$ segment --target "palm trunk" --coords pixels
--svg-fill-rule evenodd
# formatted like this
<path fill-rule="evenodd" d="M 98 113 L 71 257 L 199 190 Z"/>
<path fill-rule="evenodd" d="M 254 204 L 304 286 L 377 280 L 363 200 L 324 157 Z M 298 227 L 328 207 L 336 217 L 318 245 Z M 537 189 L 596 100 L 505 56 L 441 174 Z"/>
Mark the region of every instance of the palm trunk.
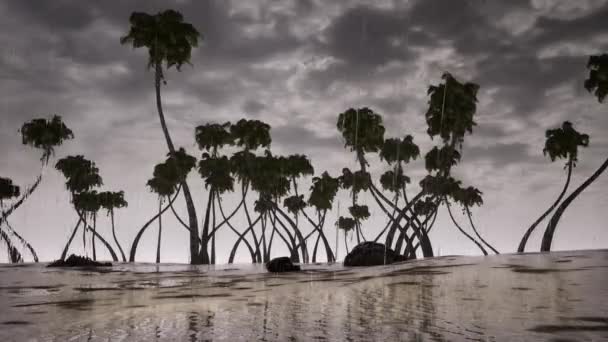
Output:
<path fill-rule="evenodd" d="M 198 247 L 198 225 L 195 208 L 187 182 L 185 180 L 179 184 L 183 189 L 184 196 L 188 213 L 190 230 L 190 264 L 201 264 Z M 162 106 L 160 85 L 162 74 L 162 67 L 158 62 L 155 66 L 155 84 L 157 108 L 163 133 L 170 153 L 175 153 L 175 149 L 166 124 Z"/>
<path fill-rule="evenodd" d="M 252 222 L 251 224 L 243 233 L 239 234 L 239 237 L 233 246 L 233 247 L 230 254 L 228 263 L 233 263 L 236 253 L 236 252 L 241 241 L 246 241 L 245 237 L 248 232 L 253 229 L 253 226 L 260 220 L 261 216 L 260 214 L 257 219 Z M 259 254 L 259 244 L 255 243 L 253 244 L 256 244 L 256 248 L 254 250 L 254 255 L 255 257 L 254 262 L 261 262 L 261 258 L 259 259 L 258 260 Z"/>
<path fill-rule="evenodd" d="M 87 257 L 86 244 L 86 235 L 87 219 L 87 215 L 86 213 L 83 215 L 84 217 L 83 221 L 85 229 L 83 229 L 83 233 L 82 237 L 83 241 L 83 252 Z"/>
<path fill-rule="evenodd" d="M 93 260 L 95 261 L 97 260 L 96 255 L 96 249 L 95 238 L 92 238 L 92 244 L 93 256 Z M 96 235 L 96 213 L 94 213 L 92 214 L 93 222 L 93 234 Z"/>
<path fill-rule="evenodd" d="M 2 214 L 0 217 L 0 227 L 5 219 L 9 216 L 24 203 L 25 200 L 34 192 L 41 182 L 42 178 L 42 172 L 38 177 L 34 183 L 21 197 L 18 201 L 13 204 L 6 210 L 2 210 Z"/>
<path fill-rule="evenodd" d="M 89 226 L 85 228 L 92 233 L 93 233 L 93 239 L 99 239 L 100 241 L 106 248 L 111 255 L 113 261 L 117 262 L 118 258 L 112 247 L 99 233 L 95 232 L 93 232 L 93 229 Z"/>
<path fill-rule="evenodd" d="M 19 234 L 12 228 L 8 221 L 8 220 L 5 219 L 5 224 L 8 229 L 9 233 L 17 238 L 24 248 L 25 248 L 29 251 L 33 258 L 34 262 L 39 262 L 38 256 L 37 255 L 33 247 Z"/>
<path fill-rule="evenodd" d="M 524 253 L 527 242 L 530 236 L 534 230 L 555 208 L 563 198 L 569 186 L 571 179 L 573 165 L 571 160 L 568 164 L 567 179 L 562 191 L 559 195 L 555 202 L 532 224 L 525 233 L 520 242 L 517 252 L 520 253 Z"/>
<path fill-rule="evenodd" d="M 82 221 L 83 220 L 79 217 L 78 221 L 72 233 L 63 250 L 61 255 L 60 260 L 65 260 L 69 247 L 73 240 Z"/>
<path fill-rule="evenodd" d="M 469 206 L 465 206 L 465 209 L 470 223 L 473 230 L 476 235 L 482 242 L 484 244 L 489 248 L 496 254 L 500 254 L 497 250 L 484 239 L 481 236 L 478 232 L 472 220 L 471 212 L 470 211 L 468 207 Z"/>
<path fill-rule="evenodd" d="M 488 254 L 487 252 L 481 244 L 470 235 L 464 231 L 461 227 L 456 221 L 452 214 L 448 200 L 445 198 L 446 207 L 447 207 L 449 215 L 452 220 L 452 221 L 456 226 L 459 231 L 474 243 L 476 244 L 486 257 Z"/>
<path fill-rule="evenodd" d="M 181 185 L 172 199 L 170 199 L 169 204 L 163 208 L 161 212 L 157 214 L 144 224 L 137 234 L 132 244 L 130 249 L 130 253 L 129 262 L 135 262 L 135 257 L 138 245 L 141 238 L 146 229 L 158 218 L 167 210 L 169 209 L 172 204 L 176 199 L 181 189 Z M 198 244 L 198 239 L 197 242 Z"/>
<path fill-rule="evenodd" d="M 211 236 L 211 264 L 215 264 L 216 262 L 216 240 L 215 236 L 216 218 L 215 200 L 215 196 L 214 195 L 214 199 L 212 202 L 212 207 L 211 211 L 212 219 L 212 230 L 213 232 Z"/>
<path fill-rule="evenodd" d="M 210 260 L 208 251 L 209 235 L 209 230 L 210 216 L 212 203 L 214 200 L 214 192 L 213 187 L 209 191 L 208 200 L 203 225 L 201 238 L 200 259 L 202 264 L 209 264 Z"/>
<path fill-rule="evenodd" d="M 608 168 L 608 158 L 595 173 L 582 184 L 562 202 L 556 211 L 548 224 L 542 240 L 541 247 L 541 252 L 546 252 L 550 251 L 553 237 L 558 223 L 561 217 L 567 208 L 577 196 L 581 194 L 591 183 L 597 179 L 606 168 Z"/>
<path fill-rule="evenodd" d="M 159 222 L 158 229 L 157 247 L 156 258 L 156 264 L 160 263 L 160 250 L 161 244 L 162 224 L 162 198 L 159 198 L 159 202 L 158 211 L 159 212 L 158 219 L 158 224 Z"/>
<path fill-rule="evenodd" d="M 110 212 L 111 222 L 112 228 L 112 232 L 114 240 L 120 252 L 122 259 L 123 262 L 126 262 L 126 257 L 122 248 L 117 238 L 115 230 L 114 214 L 113 209 Z"/>

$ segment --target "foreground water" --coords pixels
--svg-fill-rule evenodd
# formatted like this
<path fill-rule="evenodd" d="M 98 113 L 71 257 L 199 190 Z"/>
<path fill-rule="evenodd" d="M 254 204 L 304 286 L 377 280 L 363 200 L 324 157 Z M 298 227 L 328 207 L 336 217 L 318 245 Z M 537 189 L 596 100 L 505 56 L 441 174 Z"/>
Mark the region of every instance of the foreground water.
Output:
<path fill-rule="evenodd" d="M 260 266 L 232 265 L 228 268 L 184 265 L 122 264 L 101 271 L 49 269 L 40 264 L 16 266 L 0 265 L 0 341 L 258 341 L 356 340 L 369 341 L 535 341 L 608 341 L 608 250 L 597 250 L 544 254 L 508 255 L 485 257 L 446 257 L 368 268 L 345 268 L 340 265 L 304 265 L 302 273 L 268 274 Z"/>

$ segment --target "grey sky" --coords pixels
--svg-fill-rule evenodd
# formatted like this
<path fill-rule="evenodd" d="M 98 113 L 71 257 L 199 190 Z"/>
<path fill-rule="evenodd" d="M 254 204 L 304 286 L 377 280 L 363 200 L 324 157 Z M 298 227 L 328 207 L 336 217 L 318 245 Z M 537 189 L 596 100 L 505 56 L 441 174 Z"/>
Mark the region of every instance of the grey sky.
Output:
<path fill-rule="evenodd" d="M 475 133 L 466 138 L 462 162 L 455 171 L 466 185 L 474 185 L 484 192 L 485 205 L 473 213 L 481 232 L 502 252 L 514 251 L 523 232 L 557 196 L 565 180 L 564 162 L 551 163 L 542 153 L 545 130 L 570 119 L 578 130 L 591 135 L 591 145 L 581 152 L 572 185 L 577 186 L 593 172 L 608 155 L 608 111 L 583 89 L 588 55 L 608 51 L 608 32 L 603 30 L 608 19 L 608 1 L 526 0 L 508 1 L 477 0 L 447 1 L 184 1 L 31 1 L 0 2 L 0 42 L 4 48 L 0 56 L 0 176 L 9 177 L 23 187 L 32 183 L 39 171 L 39 153 L 21 144 L 18 129 L 22 123 L 36 117 L 61 114 L 77 137 L 57 150 L 57 157 L 78 153 L 97 161 L 107 190 L 125 189 L 129 207 L 116 213 L 120 239 L 127 250 L 137 230 L 156 211 L 156 197 L 144 187 L 156 163 L 163 160 L 166 149 L 155 108 L 153 74 L 145 69 L 147 52 L 119 45 L 119 37 L 127 32 L 129 15 L 133 10 L 155 13 L 170 7 L 178 10 L 205 36 L 201 46 L 193 51 L 192 66 L 168 73 L 163 95 L 168 123 L 176 144 L 199 156 L 193 138 L 194 126 L 207 122 L 235 121 L 242 117 L 260 119 L 272 125 L 273 151 L 280 154 L 297 153 L 309 155 L 318 174 L 325 170 L 337 176 L 342 167 L 355 168 L 354 156 L 344 149 L 335 126 L 337 114 L 351 107 L 368 106 L 384 116 L 388 137 L 412 134 L 424 153 L 433 143 L 425 133 L 426 87 L 439 83 L 442 72 L 448 71 L 461 81 L 473 81 L 481 86 Z M 33 244 L 43 261 L 57 258 L 76 220 L 60 175 L 52 168 L 53 160 L 39 189 L 9 222 Z M 554 249 L 608 248 L 608 232 L 605 228 L 608 176 L 604 174 L 574 202 L 562 219 L 554 243 Z M 431 237 L 437 254 L 478 254 L 475 246 L 458 234 L 443 210 Z M 174 219 L 166 217 L 162 260 L 187 262 L 187 235 Z M 138 259 L 151 262 L 155 256 L 155 227 L 144 237 Z M 369 238 L 385 223 L 379 208 L 368 200 L 374 218 L 363 225 Z M 201 181 L 194 172 L 191 178 L 200 217 L 206 196 Z M 234 235 L 222 231 L 218 254 L 219 262 L 225 262 Z M 420 159 L 405 170 L 417 184 L 424 172 Z M 539 249 L 540 231 L 530 239 L 529 250 Z M 99 227 L 109 238 L 109 222 L 102 214 Z M 371 158 L 377 176 L 387 167 Z M 341 214 L 347 211 L 346 193 L 341 193 Z M 326 227 L 333 238 L 333 216 Z M 226 205 L 231 208 L 233 197 L 228 195 Z"/>

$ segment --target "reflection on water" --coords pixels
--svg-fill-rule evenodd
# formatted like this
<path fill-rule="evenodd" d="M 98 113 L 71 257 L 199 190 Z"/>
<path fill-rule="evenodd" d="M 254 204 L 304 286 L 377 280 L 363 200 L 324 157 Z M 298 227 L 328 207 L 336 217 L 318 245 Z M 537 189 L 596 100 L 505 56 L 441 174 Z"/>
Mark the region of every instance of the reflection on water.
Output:
<path fill-rule="evenodd" d="M 0 341 L 48 340 L 93 341 L 174 341 L 322 341 L 327 340 L 360 341 L 459 341 L 608 340 L 608 250 L 545 254 L 509 255 L 485 257 L 445 257 L 371 268 L 344 268 L 340 265 L 304 265 L 304 272 L 278 275 L 265 273 L 260 266 L 243 265 L 240 269 L 224 269 L 205 266 L 173 265 L 121 264 L 103 272 L 47 269 L 40 265 L 0 266 Z"/>

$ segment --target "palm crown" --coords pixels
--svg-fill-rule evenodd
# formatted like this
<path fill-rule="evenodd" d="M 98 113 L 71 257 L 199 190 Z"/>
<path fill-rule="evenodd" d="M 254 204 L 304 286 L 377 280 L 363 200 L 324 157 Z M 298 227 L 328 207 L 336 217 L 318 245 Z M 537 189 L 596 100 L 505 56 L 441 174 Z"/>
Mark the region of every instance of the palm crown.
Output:
<path fill-rule="evenodd" d="M 7 199 L 9 199 L 14 197 L 18 197 L 20 194 L 20 187 L 16 185 L 14 185 L 12 180 L 8 178 L 6 178 L 0 177 L 0 201 Z"/>
<path fill-rule="evenodd" d="M 477 100 L 476 96 L 479 89 L 479 85 L 467 82 L 463 84 L 459 82 L 449 73 L 444 73 L 442 77 L 445 83 L 435 86 L 431 85 L 427 91 L 430 96 L 429 107 L 425 115 L 428 126 L 427 132 L 432 138 L 438 134 L 445 142 L 453 141 L 461 143 L 466 132 L 472 133 L 472 127 L 476 125 L 473 119 L 476 109 Z"/>
<path fill-rule="evenodd" d="M 165 62 L 167 69 L 174 66 L 179 70 L 183 64 L 190 62 L 192 48 L 197 46 L 200 34 L 191 24 L 184 22 L 182 14 L 173 10 L 166 10 L 155 15 L 151 15 L 141 12 L 133 12 L 129 19 L 131 26 L 128 34 L 120 39 L 121 44 L 132 44 L 133 48 L 147 47 L 149 52 L 149 58 L 148 67 L 156 66 L 160 66 Z"/>
<path fill-rule="evenodd" d="M 54 147 L 61 145 L 66 140 L 73 139 L 74 136 L 72 131 L 64 124 L 60 116 L 55 115 L 49 120 L 42 118 L 33 120 L 22 125 L 20 130 L 22 137 L 22 143 L 36 148 L 42 149 L 43 153 L 41 159 L 45 164 L 48 163 L 49 159 L 54 153 Z"/>
<path fill-rule="evenodd" d="M 577 132 L 573 127 L 572 123 L 565 121 L 561 128 L 551 129 L 546 131 L 546 140 L 543 152 L 546 156 L 548 154 L 552 161 L 558 158 L 563 158 L 568 160 L 568 163 L 572 162 L 574 167 L 576 163 L 578 154 L 578 147 L 581 146 L 586 147 L 589 143 L 589 135 Z"/>
<path fill-rule="evenodd" d="M 608 93 L 608 54 L 601 54 L 603 55 L 590 56 L 587 67 L 590 70 L 588 79 L 584 83 L 584 87 L 590 92 L 595 95 L 600 103 L 603 101 Z"/>
<path fill-rule="evenodd" d="M 90 190 L 92 188 L 103 184 L 103 180 L 99 174 L 99 170 L 96 166 L 94 162 L 86 159 L 81 154 L 76 156 L 69 156 L 61 159 L 56 163 L 55 168 L 61 172 L 67 180 L 65 184 L 68 190 L 73 193 L 78 193 Z"/>

